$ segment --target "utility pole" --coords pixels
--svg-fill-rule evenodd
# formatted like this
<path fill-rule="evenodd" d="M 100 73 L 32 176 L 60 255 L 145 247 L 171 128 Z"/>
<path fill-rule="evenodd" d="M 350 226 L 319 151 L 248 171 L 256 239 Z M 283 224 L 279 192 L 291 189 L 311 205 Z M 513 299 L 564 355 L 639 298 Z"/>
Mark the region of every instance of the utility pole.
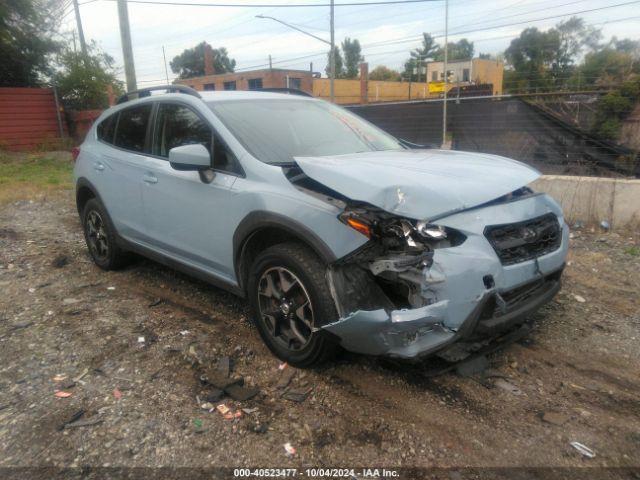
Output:
<path fill-rule="evenodd" d="M 170 83 L 169 81 L 167 65 L 166 59 L 165 48 L 166 47 L 162 46 L 163 58 L 164 64 L 165 74 L 167 85 Z"/>
<path fill-rule="evenodd" d="M 129 22 L 127 0 L 117 0 L 120 32 L 122 45 L 127 89 L 129 91 L 133 91 L 137 90 L 135 68 L 131 40 L 130 27 Z"/>
<path fill-rule="evenodd" d="M 330 99 L 332 103 L 335 102 L 335 69 L 335 41 L 334 8 L 334 0 L 331 0 L 330 5 L 330 49 L 331 47 L 330 56 Z"/>
<path fill-rule="evenodd" d="M 73 4 L 75 13 L 76 20 L 78 32 L 82 53 L 85 59 L 87 57 L 87 49 L 83 29 L 78 2 L 77 0 L 73 0 Z"/>
<path fill-rule="evenodd" d="M 448 73 L 448 0 L 445 0 L 445 35 L 444 60 L 443 64 L 444 68 L 444 87 L 443 110 L 442 144 L 442 147 L 444 147 L 446 143 L 447 131 L 447 95 Z"/>
<path fill-rule="evenodd" d="M 268 57 L 269 61 L 269 70 L 272 70 L 272 57 L 270 53 Z"/>

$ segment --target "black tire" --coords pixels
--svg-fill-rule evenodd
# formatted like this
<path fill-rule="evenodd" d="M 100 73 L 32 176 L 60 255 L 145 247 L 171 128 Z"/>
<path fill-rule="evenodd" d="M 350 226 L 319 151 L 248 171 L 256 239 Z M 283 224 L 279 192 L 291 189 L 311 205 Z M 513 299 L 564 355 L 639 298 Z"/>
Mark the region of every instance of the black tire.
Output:
<path fill-rule="evenodd" d="M 317 366 L 333 358 L 339 349 L 336 339 L 323 331 L 311 331 L 306 344 L 293 348 L 287 348 L 283 339 L 275 336 L 269 324 L 269 315 L 262 315 L 261 308 L 267 301 L 265 295 L 258 292 L 264 288 L 265 276 L 270 272 L 284 270 L 292 274 L 296 285 L 301 284 L 303 293 L 307 295 L 312 311 L 312 323 L 314 328 L 325 325 L 339 319 L 326 280 L 326 267 L 318 257 L 309 249 L 299 243 L 284 243 L 272 246 L 260 253 L 251 267 L 248 280 L 248 293 L 255 323 L 264 342 L 277 357 L 297 367 L 303 368 Z M 289 317 L 283 316 L 281 321 L 286 322 Z"/>
<path fill-rule="evenodd" d="M 116 270 L 122 268 L 130 262 L 131 256 L 117 245 L 115 229 L 105 208 L 97 198 L 91 198 L 85 205 L 82 215 L 82 222 L 85 239 L 90 255 L 97 266 L 104 270 Z M 96 236 L 92 231 L 92 225 L 95 232 L 95 220 L 97 217 L 100 221 L 100 232 L 99 239 L 96 243 Z M 101 248 L 102 244 L 105 248 Z"/>

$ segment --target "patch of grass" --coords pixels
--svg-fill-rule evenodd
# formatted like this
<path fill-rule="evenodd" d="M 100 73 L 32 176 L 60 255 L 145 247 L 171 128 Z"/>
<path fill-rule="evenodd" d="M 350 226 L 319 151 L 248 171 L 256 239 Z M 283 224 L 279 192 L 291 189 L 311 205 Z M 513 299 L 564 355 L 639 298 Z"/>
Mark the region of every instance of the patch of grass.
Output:
<path fill-rule="evenodd" d="M 627 254 L 633 256 L 640 256 L 640 247 L 636 246 L 632 246 L 625 248 L 624 251 Z"/>
<path fill-rule="evenodd" d="M 74 185 L 72 176 L 73 164 L 70 153 L 63 152 L 22 153 L 0 152 L 0 205 L 19 200 L 28 200 L 40 198 L 58 192 L 71 189 Z"/>

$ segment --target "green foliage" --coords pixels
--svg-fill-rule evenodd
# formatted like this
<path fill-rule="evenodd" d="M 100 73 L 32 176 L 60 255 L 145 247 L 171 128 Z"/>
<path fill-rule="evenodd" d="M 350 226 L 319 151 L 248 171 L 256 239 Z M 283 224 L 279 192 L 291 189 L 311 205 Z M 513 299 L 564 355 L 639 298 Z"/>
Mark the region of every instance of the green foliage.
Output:
<path fill-rule="evenodd" d="M 401 74 L 395 70 L 389 68 L 383 65 L 379 65 L 372 70 L 369 74 L 369 80 L 386 81 L 399 81 L 401 78 Z"/>
<path fill-rule="evenodd" d="M 339 47 L 334 45 L 335 67 L 335 78 L 344 78 L 344 63 L 342 55 Z M 330 77 L 330 63 L 331 65 L 330 51 L 327 55 L 327 63 L 325 71 L 328 77 Z"/>
<path fill-rule="evenodd" d="M 60 152 L 28 154 L 22 153 L 10 153 L 0 152 L 0 205 L 16 200 L 37 197 L 41 195 L 57 191 L 71 189 L 73 185 L 73 164 L 68 153 L 60 156 Z"/>
<path fill-rule="evenodd" d="M 597 106 L 594 133 L 604 139 L 611 141 L 617 141 L 622 124 L 622 120 L 633 110 L 635 106 L 640 100 L 640 77 L 632 80 L 625 82 L 618 88 L 608 93 L 600 99 Z"/>
<path fill-rule="evenodd" d="M 632 246 L 625 248 L 624 251 L 626 254 L 633 256 L 640 256 L 640 247 L 635 246 Z"/>
<path fill-rule="evenodd" d="M 418 77 L 418 74 L 414 72 L 419 64 L 424 64 L 424 62 L 433 61 L 438 52 L 439 48 L 434 39 L 429 33 L 423 32 L 422 46 L 410 52 L 410 58 L 404 63 L 404 72 L 402 73 L 402 77 L 409 81 L 417 81 Z"/>
<path fill-rule="evenodd" d="M 405 63 L 404 67 L 403 78 L 412 81 L 425 78 L 423 74 L 414 73 L 418 65 L 424 66 L 425 62 L 436 61 L 444 61 L 444 48 L 436 43 L 433 37 L 427 33 L 423 33 L 422 47 L 410 52 L 411 57 Z M 462 39 L 457 42 L 448 42 L 448 49 L 447 53 L 448 61 L 471 59 L 474 53 L 474 44 L 466 39 Z"/>
<path fill-rule="evenodd" d="M 108 100 L 107 89 L 110 84 L 116 95 L 122 93 L 123 85 L 116 77 L 114 67 L 114 59 L 109 55 L 101 51 L 94 41 L 87 45 L 87 57 L 83 55 L 81 51 L 66 47 L 59 54 L 57 60 L 59 67 L 52 77 L 54 83 L 58 88 L 61 99 L 67 109 L 76 110 L 101 109 L 108 107 Z"/>
<path fill-rule="evenodd" d="M 555 57 L 560 45 L 560 41 L 557 31 L 552 30 L 545 32 L 538 30 L 535 26 L 522 31 L 519 37 L 513 40 L 505 52 L 505 57 L 508 63 L 512 68 L 509 77 L 505 83 L 509 91 L 525 92 L 549 90 L 552 86 L 552 78 L 550 74 L 552 70 Z"/>
<path fill-rule="evenodd" d="M 205 69 L 204 56 L 205 48 L 209 46 L 207 42 L 202 42 L 194 47 L 189 49 L 185 49 L 181 54 L 173 58 L 170 62 L 170 66 L 173 72 L 177 74 L 182 79 L 197 77 L 205 75 Z M 212 49 L 213 57 L 213 65 L 216 74 L 229 73 L 233 73 L 236 65 L 235 59 L 230 59 L 226 48 L 222 47 Z"/>
<path fill-rule="evenodd" d="M 61 0 L 1 0 L 0 5 L 0 64 L 2 72 L 0 76 L 0 86 L 11 87 L 18 87 L 39 86 L 50 73 L 49 56 L 58 49 L 58 45 L 51 37 L 62 4 Z"/>
<path fill-rule="evenodd" d="M 587 53 L 582 64 L 577 70 L 571 83 L 580 87 L 606 87 L 621 83 L 640 73 L 640 41 L 626 39 L 620 40 L 613 38 L 608 44 L 595 51 Z"/>
<path fill-rule="evenodd" d="M 352 40 L 347 36 L 342 43 L 342 50 L 344 54 L 344 73 L 343 78 L 352 79 L 357 78 L 359 74 L 359 65 L 365 58 L 361 55 L 361 47 L 359 42 L 356 38 Z"/>
<path fill-rule="evenodd" d="M 473 43 L 464 38 L 456 42 L 449 42 L 447 56 L 449 61 L 464 60 L 473 58 L 474 50 L 474 45 Z M 439 46 L 434 58 L 435 61 L 444 61 L 444 49 Z"/>

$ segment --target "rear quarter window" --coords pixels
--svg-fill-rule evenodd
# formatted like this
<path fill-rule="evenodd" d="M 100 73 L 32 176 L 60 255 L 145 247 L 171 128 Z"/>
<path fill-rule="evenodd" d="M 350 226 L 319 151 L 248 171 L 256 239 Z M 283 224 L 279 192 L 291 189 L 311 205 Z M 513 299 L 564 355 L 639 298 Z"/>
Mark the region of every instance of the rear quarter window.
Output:
<path fill-rule="evenodd" d="M 151 102 L 146 104 L 140 105 L 120 111 L 115 137 L 115 145 L 121 148 L 137 152 L 146 152 L 146 140 L 152 106 Z"/>
<path fill-rule="evenodd" d="M 116 127 L 118 114 L 117 113 L 108 117 L 99 123 L 97 127 L 97 135 L 98 139 L 102 141 L 107 143 L 112 144 L 114 139 L 115 127 Z"/>

